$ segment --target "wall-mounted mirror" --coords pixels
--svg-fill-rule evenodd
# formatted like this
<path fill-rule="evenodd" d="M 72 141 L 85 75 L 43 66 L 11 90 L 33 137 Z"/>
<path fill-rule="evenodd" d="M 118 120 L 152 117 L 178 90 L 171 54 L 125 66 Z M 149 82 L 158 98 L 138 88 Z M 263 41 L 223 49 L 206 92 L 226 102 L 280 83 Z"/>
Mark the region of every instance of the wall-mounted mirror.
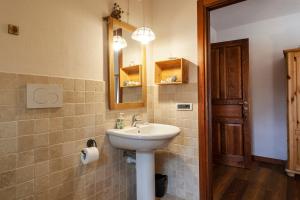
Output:
<path fill-rule="evenodd" d="M 136 29 L 136 27 L 108 16 L 108 27 L 109 61 L 109 105 L 110 109 L 128 109 L 144 107 L 146 104 L 147 97 L 146 96 L 147 92 L 146 69 L 146 51 L 145 46 L 134 40 L 131 37 L 132 32 Z"/>

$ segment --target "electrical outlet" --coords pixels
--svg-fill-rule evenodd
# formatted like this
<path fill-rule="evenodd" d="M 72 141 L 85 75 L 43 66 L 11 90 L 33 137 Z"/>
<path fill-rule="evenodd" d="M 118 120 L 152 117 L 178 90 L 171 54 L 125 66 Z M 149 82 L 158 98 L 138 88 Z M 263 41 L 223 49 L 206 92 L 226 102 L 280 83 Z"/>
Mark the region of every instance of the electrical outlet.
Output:
<path fill-rule="evenodd" d="M 180 111 L 192 111 L 193 109 L 193 104 L 191 103 L 177 103 L 176 106 L 177 110 Z"/>

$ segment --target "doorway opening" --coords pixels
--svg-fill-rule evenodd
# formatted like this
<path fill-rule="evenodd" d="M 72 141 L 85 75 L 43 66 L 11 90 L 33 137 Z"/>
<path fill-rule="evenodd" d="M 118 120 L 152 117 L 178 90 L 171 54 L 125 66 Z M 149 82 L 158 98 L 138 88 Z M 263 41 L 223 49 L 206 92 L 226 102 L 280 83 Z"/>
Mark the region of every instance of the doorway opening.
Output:
<path fill-rule="evenodd" d="M 253 38 L 245 34 L 241 37 L 237 36 L 229 31 L 226 32 L 227 36 L 219 40 L 211 42 L 210 37 L 211 12 L 233 4 L 238 4 L 227 8 L 237 8 L 239 3 L 243 4 L 251 1 L 235 0 L 198 0 L 198 54 L 199 68 L 198 81 L 199 133 L 200 185 L 201 199 L 213 199 L 213 181 L 214 175 L 226 171 L 225 179 L 236 175 L 262 178 L 263 174 L 256 174 L 252 169 L 243 174 L 243 168 L 250 168 L 258 163 L 268 163 L 277 164 L 278 168 L 275 172 L 269 172 L 265 181 L 273 183 L 272 178 L 276 177 L 286 183 L 288 182 L 284 173 L 283 164 L 286 159 L 286 127 L 285 110 L 286 98 L 284 94 L 286 84 L 285 65 L 282 50 L 289 48 L 293 48 L 297 46 L 296 40 L 283 47 L 276 37 L 282 33 L 281 29 L 274 31 L 268 30 L 264 32 L 273 32 L 274 38 L 268 37 L 274 42 L 267 48 L 259 48 L 255 47 L 258 52 L 268 51 L 274 54 L 277 59 L 263 59 L 271 65 L 273 71 L 269 72 L 265 66 L 259 66 L 258 75 L 260 82 L 248 84 L 248 79 L 254 80 L 248 72 L 252 66 L 249 67 L 249 46 L 251 51 Z M 243 178 L 229 183 L 240 191 L 244 190 L 249 182 Z M 252 101 L 264 101 L 269 103 L 261 106 L 255 116 L 251 117 Z M 251 99 L 252 93 L 246 91 L 254 85 L 260 89 L 261 100 Z M 265 164 L 259 165 L 255 170 L 261 172 L 274 167 Z M 255 2 L 261 10 L 266 4 L 266 0 Z M 246 34 L 250 30 L 260 30 L 269 26 L 265 22 L 265 26 L 258 29 L 244 28 Z M 254 140 L 251 136 L 252 126 L 255 122 L 256 127 Z M 271 126 L 264 119 L 273 119 L 272 129 L 263 130 Z M 214 169 L 222 163 L 223 168 Z M 281 20 L 281 25 L 289 24 Z M 256 124 L 262 124 L 258 130 Z M 231 21 L 223 26 L 230 26 Z M 285 29 L 292 33 L 293 29 Z M 233 15 L 230 11 L 226 15 Z M 284 42 L 288 41 L 284 35 Z M 266 107 L 270 109 L 264 113 Z M 268 135 L 263 132 L 273 133 Z M 257 119 L 262 122 L 256 123 Z M 273 140 L 272 136 L 278 137 Z M 277 48 L 277 52 L 272 51 Z M 281 196 L 277 192 L 277 197 Z"/>

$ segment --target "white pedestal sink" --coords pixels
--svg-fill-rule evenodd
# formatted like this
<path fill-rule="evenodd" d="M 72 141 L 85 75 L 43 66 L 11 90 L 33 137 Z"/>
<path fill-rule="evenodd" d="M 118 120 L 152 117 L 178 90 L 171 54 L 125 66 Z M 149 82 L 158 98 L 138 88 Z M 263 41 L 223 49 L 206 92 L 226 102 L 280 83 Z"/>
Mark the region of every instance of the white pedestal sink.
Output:
<path fill-rule="evenodd" d="M 107 134 L 112 145 L 117 148 L 131 150 L 136 150 L 136 162 L 137 184 L 137 200 L 155 200 L 155 166 L 154 153 L 155 149 L 164 148 L 172 138 L 179 134 L 180 130 L 178 127 L 169 125 L 157 124 L 149 124 L 136 127 L 131 127 L 123 129 L 113 129 L 107 130 Z"/>

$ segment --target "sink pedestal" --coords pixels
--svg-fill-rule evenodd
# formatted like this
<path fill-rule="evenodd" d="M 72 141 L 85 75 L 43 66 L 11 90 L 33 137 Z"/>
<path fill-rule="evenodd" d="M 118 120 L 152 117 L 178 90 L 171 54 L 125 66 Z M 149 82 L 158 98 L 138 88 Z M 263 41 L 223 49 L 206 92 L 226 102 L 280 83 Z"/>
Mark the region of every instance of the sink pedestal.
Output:
<path fill-rule="evenodd" d="M 136 164 L 137 194 L 137 200 L 155 200 L 155 168 L 154 151 L 146 152 L 141 152 L 137 151 L 136 154 Z"/>

